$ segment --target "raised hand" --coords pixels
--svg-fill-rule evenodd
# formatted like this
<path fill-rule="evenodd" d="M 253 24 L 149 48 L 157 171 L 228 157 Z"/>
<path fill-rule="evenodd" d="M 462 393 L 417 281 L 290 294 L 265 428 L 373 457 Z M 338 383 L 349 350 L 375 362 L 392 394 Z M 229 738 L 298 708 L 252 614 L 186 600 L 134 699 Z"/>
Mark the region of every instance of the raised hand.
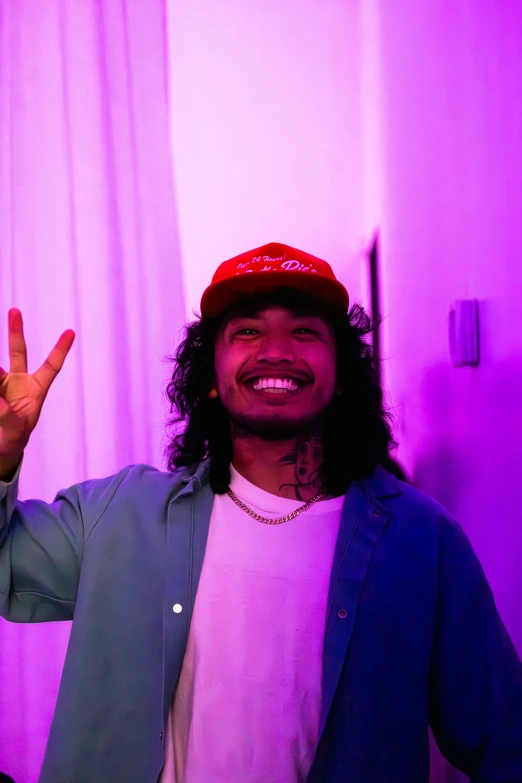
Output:
<path fill-rule="evenodd" d="M 71 329 L 64 332 L 47 358 L 35 373 L 27 374 L 27 353 L 23 330 L 22 314 L 17 308 L 8 311 L 8 333 L 10 366 L 9 373 L 0 367 L 0 475 L 17 463 L 38 421 L 44 401 L 51 385 L 61 368 L 75 338 L 75 334 Z"/>

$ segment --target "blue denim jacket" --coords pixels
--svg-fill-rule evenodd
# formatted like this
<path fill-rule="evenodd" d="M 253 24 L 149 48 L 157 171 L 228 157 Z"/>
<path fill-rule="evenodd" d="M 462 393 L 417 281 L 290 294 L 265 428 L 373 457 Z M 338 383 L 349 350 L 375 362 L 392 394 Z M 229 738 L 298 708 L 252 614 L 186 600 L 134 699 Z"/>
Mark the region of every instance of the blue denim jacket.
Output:
<path fill-rule="evenodd" d="M 428 728 L 430 724 L 444 756 L 478 783 L 513 783 L 522 781 L 522 665 L 501 620 L 482 569 L 462 529 L 438 503 L 379 468 L 370 478 L 353 484 L 347 491 L 331 576 L 324 654 L 321 735 L 308 783 L 426 783 L 429 778 Z M 163 765 L 167 714 L 180 671 L 205 550 L 213 496 L 207 480 L 208 464 L 168 474 L 144 465 L 129 466 L 112 477 L 84 482 L 58 493 L 52 505 L 35 500 L 17 502 L 17 475 L 10 484 L 0 483 L 0 613 L 15 622 L 73 620 L 71 636 L 40 783 L 156 783 Z M 171 609 L 176 603 L 183 607 L 179 614 Z"/>

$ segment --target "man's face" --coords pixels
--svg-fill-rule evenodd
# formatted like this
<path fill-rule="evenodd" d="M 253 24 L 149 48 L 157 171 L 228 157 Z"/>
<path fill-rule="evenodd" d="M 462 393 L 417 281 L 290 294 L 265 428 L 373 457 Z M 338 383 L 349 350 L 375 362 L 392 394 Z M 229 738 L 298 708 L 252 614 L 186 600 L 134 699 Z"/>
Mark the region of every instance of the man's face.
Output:
<path fill-rule="evenodd" d="M 335 392 L 336 382 L 336 356 L 335 337 L 331 326 L 318 315 L 299 314 L 281 306 L 270 306 L 265 309 L 234 316 L 227 320 L 219 331 L 215 346 L 215 382 L 220 400 L 233 421 L 247 431 L 271 440 L 293 437 L 305 427 L 319 421 L 326 410 Z"/>

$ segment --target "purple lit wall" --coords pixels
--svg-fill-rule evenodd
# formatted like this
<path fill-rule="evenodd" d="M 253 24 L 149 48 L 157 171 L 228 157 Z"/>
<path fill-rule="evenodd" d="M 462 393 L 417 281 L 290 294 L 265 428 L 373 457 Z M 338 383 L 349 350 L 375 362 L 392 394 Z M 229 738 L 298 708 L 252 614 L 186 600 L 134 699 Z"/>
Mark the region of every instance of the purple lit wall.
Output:
<path fill-rule="evenodd" d="M 286 242 L 331 261 L 352 292 L 360 287 L 360 252 L 369 240 L 364 218 L 360 101 L 360 61 L 362 42 L 359 25 L 359 3 L 330 1 L 274 0 L 246 3 L 240 0 L 182 2 L 171 0 L 167 3 L 170 64 L 171 143 L 178 205 L 178 223 L 184 270 L 187 314 L 191 313 L 219 261 L 270 241 Z"/>
<path fill-rule="evenodd" d="M 500 609 L 518 649 L 522 653 L 522 513 L 513 502 L 513 492 L 521 485 L 522 451 L 522 409 L 518 400 L 522 377 L 522 334 L 520 327 L 522 280 L 522 103 L 522 5 L 516 1 L 499 4 L 487 2 L 458 4 L 401 2 L 402 17 L 386 3 L 380 5 L 384 184 L 382 196 L 383 281 L 388 382 L 399 422 L 400 455 L 417 484 L 444 502 L 466 529 L 488 574 Z M 452 299 L 478 298 L 481 326 L 481 365 L 477 368 L 452 368 L 448 360 L 447 315 Z"/>

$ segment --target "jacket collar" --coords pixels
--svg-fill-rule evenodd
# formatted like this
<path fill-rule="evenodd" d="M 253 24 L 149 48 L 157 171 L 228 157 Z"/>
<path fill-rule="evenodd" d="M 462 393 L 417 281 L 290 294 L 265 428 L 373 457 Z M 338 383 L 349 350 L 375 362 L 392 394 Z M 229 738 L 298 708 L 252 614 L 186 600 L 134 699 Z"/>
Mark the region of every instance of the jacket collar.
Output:
<path fill-rule="evenodd" d="M 374 499 L 379 500 L 400 495 L 402 491 L 401 486 L 401 482 L 392 474 L 380 465 L 378 465 L 373 473 L 367 478 L 354 482 L 369 500 Z"/>
<path fill-rule="evenodd" d="M 198 490 L 207 482 L 210 468 L 210 460 L 209 458 L 180 470 L 181 474 L 178 479 L 181 483 L 181 487 L 176 493 L 172 499 L 177 500 Z"/>

